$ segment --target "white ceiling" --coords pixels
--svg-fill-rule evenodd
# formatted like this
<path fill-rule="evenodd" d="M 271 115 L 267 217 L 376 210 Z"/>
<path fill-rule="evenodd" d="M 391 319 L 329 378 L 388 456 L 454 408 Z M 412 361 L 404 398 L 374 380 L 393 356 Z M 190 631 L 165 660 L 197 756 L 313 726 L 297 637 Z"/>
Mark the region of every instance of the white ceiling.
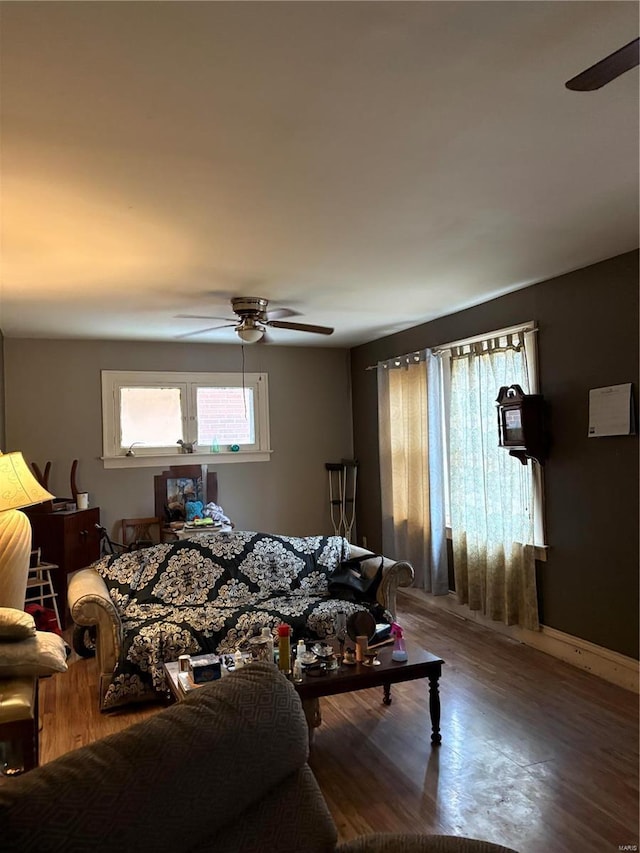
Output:
<path fill-rule="evenodd" d="M 6 337 L 170 340 L 216 322 L 176 318 L 177 314 L 229 316 L 229 295 L 263 296 L 299 312 L 299 322 L 336 326 L 332 338 L 275 330 L 270 336 L 278 345 L 356 345 L 634 248 L 638 245 L 638 69 L 591 93 L 569 92 L 564 81 L 638 35 L 637 2 L 548 2 L 2 2 L 2 265 L 0 328 Z M 232 343 L 234 331 L 227 329 L 187 340 Z"/>

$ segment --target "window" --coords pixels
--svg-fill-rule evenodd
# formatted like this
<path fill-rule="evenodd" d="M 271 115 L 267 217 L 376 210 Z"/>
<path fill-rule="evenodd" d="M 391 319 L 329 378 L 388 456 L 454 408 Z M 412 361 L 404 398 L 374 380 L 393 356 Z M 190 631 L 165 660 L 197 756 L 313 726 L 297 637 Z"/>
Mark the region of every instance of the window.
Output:
<path fill-rule="evenodd" d="M 495 620 L 533 630 L 539 627 L 535 573 L 536 543 L 543 544 L 541 525 L 535 529 L 542 505 L 541 468 L 532 462 L 525 466 L 499 446 L 496 399 L 502 386 L 520 385 L 525 394 L 537 392 L 535 369 L 535 331 L 532 323 L 425 351 L 426 369 L 420 364 L 421 352 L 377 364 L 382 521 L 384 550 L 389 542 L 414 564 L 416 585 L 434 594 L 448 594 L 446 531 L 449 527 L 452 543 L 455 590 L 458 602 Z"/>
<path fill-rule="evenodd" d="M 436 351 L 440 357 L 444 451 L 446 523 L 451 528 L 452 506 L 452 490 L 482 493 L 486 490 L 485 482 L 479 480 L 475 485 L 471 467 L 465 464 L 464 453 L 477 454 L 483 473 L 493 472 L 494 476 L 512 495 L 514 513 L 518 504 L 533 524 L 529 543 L 537 546 L 536 557 L 544 559 L 543 493 L 542 468 L 529 460 L 527 466 L 516 465 L 505 449 L 498 446 L 498 433 L 495 400 L 500 386 L 517 383 L 528 393 L 538 393 L 536 332 L 533 322 L 521 326 L 489 333 L 478 337 L 438 347 Z M 456 458 L 452 465 L 452 438 L 454 443 L 453 454 Z"/>
<path fill-rule="evenodd" d="M 268 461 L 270 452 L 267 375 L 263 373 L 243 374 L 102 371 L 103 459 L 105 467 L 129 467 L 158 465 L 184 462 L 181 444 L 193 446 L 193 453 L 188 455 L 194 460 L 225 462 Z"/>

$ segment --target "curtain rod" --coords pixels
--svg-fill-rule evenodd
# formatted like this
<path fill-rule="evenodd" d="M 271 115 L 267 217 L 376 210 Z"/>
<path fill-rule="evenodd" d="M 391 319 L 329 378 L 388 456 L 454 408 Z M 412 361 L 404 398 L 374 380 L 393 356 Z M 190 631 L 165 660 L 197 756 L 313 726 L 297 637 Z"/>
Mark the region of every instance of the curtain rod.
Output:
<path fill-rule="evenodd" d="M 525 323 L 474 336 L 437 346 L 431 348 L 434 353 L 442 352 L 455 347 L 467 345 L 497 338 L 520 332 L 531 332 L 538 331 L 534 321 L 529 321 Z"/>
<path fill-rule="evenodd" d="M 494 332 L 486 333 L 437 346 L 429 347 L 435 353 L 441 353 L 454 347 L 467 345 L 520 332 L 537 332 L 538 329 L 534 321 L 529 321 L 525 323 L 497 330 Z M 385 359 L 385 361 L 391 361 L 407 359 L 420 353 L 425 353 L 426 347 L 422 350 Z M 366 371 L 378 369 L 378 364 L 365 366 Z"/>
<path fill-rule="evenodd" d="M 424 349 L 415 351 L 401 355 L 394 356 L 383 360 L 385 361 L 394 362 L 401 362 L 410 363 L 410 361 L 417 363 L 425 357 L 426 349 L 425 347 Z M 373 370 L 377 370 L 379 364 L 365 366 L 365 371 Z"/>

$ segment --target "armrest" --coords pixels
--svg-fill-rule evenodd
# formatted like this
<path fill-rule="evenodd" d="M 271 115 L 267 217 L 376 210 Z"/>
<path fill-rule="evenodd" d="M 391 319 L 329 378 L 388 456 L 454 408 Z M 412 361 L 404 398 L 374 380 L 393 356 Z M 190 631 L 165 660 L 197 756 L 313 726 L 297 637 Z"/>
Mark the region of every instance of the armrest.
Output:
<path fill-rule="evenodd" d="M 88 568 L 79 571 L 70 578 L 68 589 L 68 598 L 69 606 L 73 620 L 80 625 L 90 626 L 99 624 L 103 609 L 113 623 L 119 628 L 121 627 L 120 619 L 115 607 L 109 595 L 108 589 L 103 579 L 94 568 Z"/>
<path fill-rule="evenodd" d="M 96 626 L 96 653 L 100 675 L 100 691 L 101 701 L 121 651 L 123 631 L 120 617 L 111 599 L 105 582 L 94 568 L 86 568 L 75 573 L 70 579 L 68 589 L 68 602 L 73 621 L 80 626 Z"/>
<path fill-rule="evenodd" d="M 393 561 L 389 560 L 390 565 L 383 568 L 383 578 L 378 591 L 378 601 L 389 610 L 395 619 L 397 610 L 396 599 L 396 594 L 398 587 L 408 587 L 412 585 L 414 580 L 414 570 L 411 564 L 406 561 Z"/>
<path fill-rule="evenodd" d="M 414 569 L 410 563 L 404 560 L 396 561 L 384 556 L 382 581 L 377 591 L 377 599 L 380 604 L 390 611 L 394 618 L 396 617 L 396 594 L 398 587 L 406 587 L 411 586 L 414 580 Z M 350 555 L 354 557 L 365 555 L 371 552 L 356 545 L 350 545 Z M 370 562 L 366 560 L 364 567 L 367 574 L 376 570 L 379 565 L 379 559 L 374 559 Z"/>

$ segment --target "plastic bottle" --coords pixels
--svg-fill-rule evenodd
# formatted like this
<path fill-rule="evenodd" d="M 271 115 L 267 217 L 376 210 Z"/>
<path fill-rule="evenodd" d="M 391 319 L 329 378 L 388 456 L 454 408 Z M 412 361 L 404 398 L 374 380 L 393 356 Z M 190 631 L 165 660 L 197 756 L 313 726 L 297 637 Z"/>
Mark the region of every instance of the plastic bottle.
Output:
<path fill-rule="evenodd" d="M 267 625 L 262 628 L 261 635 L 265 641 L 266 645 L 266 657 L 269 662 L 272 663 L 274 662 L 274 647 L 273 636 L 271 630 Z"/>
<path fill-rule="evenodd" d="M 236 671 L 244 666 L 244 659 L 240 650 L 238 649 L 234 655 L 234 667 Z"/>
<path fill-rule="evenodd" d="M 395 639 L 392 655 L 392 661 L 403 662 L 408 661 L 408 656 L 401 626 L 394 622 L 392 623 L 391 632 Z"/>
<path fill-rule="evenodd" d="M 303 679 L 303 669 L 302 664 L 300 659 L 296 658 L 294 663 L 293 674 L 293 680 L 297 683 L 301 683 Z"/>
<path fill-rule="evenodd" d="M 291 670 L 291 656 L 290 633 L 291 629 L 289 625 L 283 623 L 278 626 L 277 631 L 279 640 L 278 645 L 279 654 L 278 659 L 278 666 L 280 670 L 286 674 L 290 674 Z"/>
<path fill-rule="evenodd" d="M 297 643 L 296 650 L 296 660 L 302 661 L 303 656 L 306 654 L 306 646 L 304 640 L 300 639 Z"/>

